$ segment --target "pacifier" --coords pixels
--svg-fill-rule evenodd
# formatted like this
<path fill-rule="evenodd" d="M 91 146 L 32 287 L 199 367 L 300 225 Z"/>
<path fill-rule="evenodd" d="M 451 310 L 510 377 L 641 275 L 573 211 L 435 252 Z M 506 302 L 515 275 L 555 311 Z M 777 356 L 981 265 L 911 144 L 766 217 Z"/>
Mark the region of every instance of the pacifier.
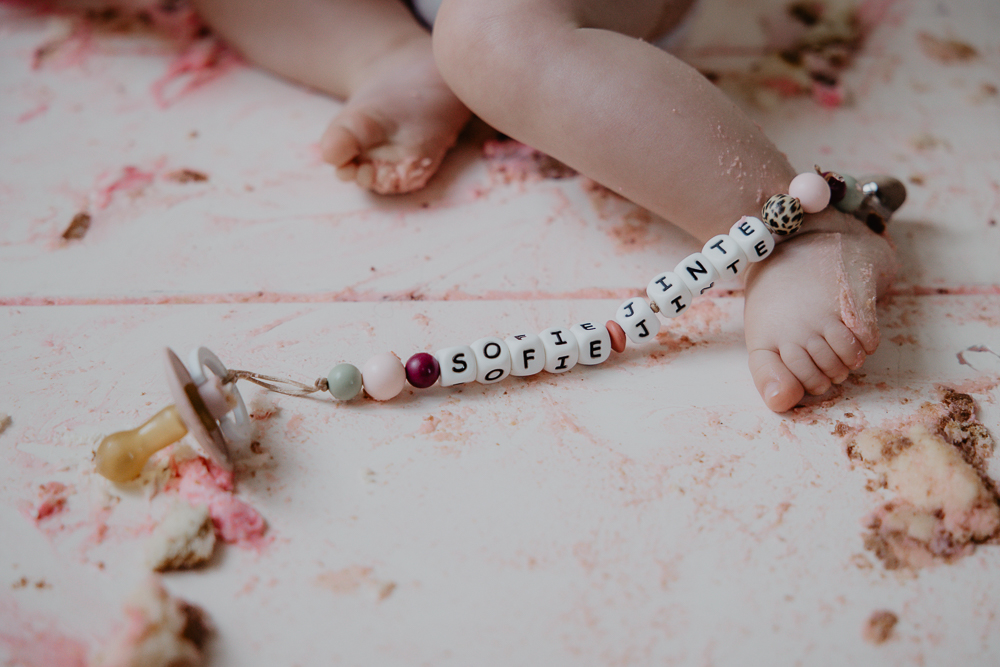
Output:
<path fill-rule="evenodd" d="M 252 429 L 246 406 L 230 372 L 214 353 L 203 346 L 191 351 L 186 366 L 170 348 L 164 349 L 168 384 L 175 403 L 163 409 L 136 429 L 118 432 L 105 437 L 96 451 L 95 462 L 98 473 L 115 483 L 128 482 L 138 477 L 149 458 L 156 452 L 176 442 L 188 433 L 192 435 L 204 453 L 216 464 L 228 472 L 233 468 L 229 450 L 249 444 Z"/>

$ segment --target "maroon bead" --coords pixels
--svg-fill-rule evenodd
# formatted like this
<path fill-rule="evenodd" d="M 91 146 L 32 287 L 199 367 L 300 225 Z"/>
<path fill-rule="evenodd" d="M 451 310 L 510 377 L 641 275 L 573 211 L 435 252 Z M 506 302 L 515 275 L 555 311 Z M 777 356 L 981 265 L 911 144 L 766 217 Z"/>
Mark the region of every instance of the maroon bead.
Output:
<path fill-rule="evenodd" d="M 406 377 L 409 383 L 416 388 L 427 388 L 433 385 L 439 377 L 440 373 L 440 364 L 433 355 L 422 352 L 415 354 L 409 358 L 405 365 Z"/>
<path fill-rule="evenodd" d="M 834 205 L 842 200 L 846 194 L 846 183 L 842 176 L 834 172 L 822 172 L 817 169 L 818 173 L 825 179 L 830 189 L 831 195 L 829 205 Z"/>

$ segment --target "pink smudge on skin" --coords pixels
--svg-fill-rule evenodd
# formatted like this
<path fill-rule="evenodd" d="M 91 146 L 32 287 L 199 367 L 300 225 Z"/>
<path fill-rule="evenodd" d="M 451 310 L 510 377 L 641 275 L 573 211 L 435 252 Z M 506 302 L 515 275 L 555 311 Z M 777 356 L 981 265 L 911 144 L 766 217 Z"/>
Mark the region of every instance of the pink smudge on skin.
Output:
<path fill-rule="evenodd" d="M 180 54 L 170 64 L 165 74 L 152 84 L 151 91 L 154 99 L 160 108 L 165 109 L 192 92 L 219 78 L 242 61 L 228 46 L 216 39 L 206 39 L 192 43 Z M 169 91 L 175 84 L 180 86 L 173 93 Z"/>
<path fill-rule="evenodd" d="M 98 189 L 94 195 L 94 204 L 97 209 L 105 209 L 111 202 L 115 194 L 122 191 L 129 192 L 137 192 L 152 184 L 155 176 L 152 172 L 143 171 L 136 167 L 130 165 L 123 168 L 119 176 L 110 184 Z"/>
<path fill-rule="evenodd" d="M 233 495 L 234 483 L 233 473 L 224 470 L 202 456 L 178 462 L 172 460 L 171 469 L 175 476 L 166 486 L 164 490 L 172 490 L 193 504 L 207 506 L 218 537 L 226 542 L 249 548 L 260 549 L 271 542 L 263 537 L 268 525 L 261 514 L 251 506 Z"/>

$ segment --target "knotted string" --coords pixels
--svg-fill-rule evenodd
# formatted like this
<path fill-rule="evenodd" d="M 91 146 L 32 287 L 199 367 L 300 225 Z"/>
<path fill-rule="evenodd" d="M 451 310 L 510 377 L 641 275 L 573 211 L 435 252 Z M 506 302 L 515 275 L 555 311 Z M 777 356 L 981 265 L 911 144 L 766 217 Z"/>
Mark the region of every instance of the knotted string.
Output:
<path fill-rule="evenodd" d="M 293 380 L 271 376 L 250 371 L 230 369 L 223 382 L 227 384 L 239 380 L 247 380 L 269 391 L 297 397 L 304 397 L 319 391 L 327 391 L 329 387 L 327 378 L 319 378 L 311 385 Z"/>

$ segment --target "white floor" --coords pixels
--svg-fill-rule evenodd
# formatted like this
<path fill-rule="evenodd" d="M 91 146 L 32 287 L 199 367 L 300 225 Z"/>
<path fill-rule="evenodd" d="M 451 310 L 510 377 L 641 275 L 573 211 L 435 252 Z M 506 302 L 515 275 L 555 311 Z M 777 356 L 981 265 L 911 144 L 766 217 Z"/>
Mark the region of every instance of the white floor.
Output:
<path fill-rule="evenodd" d="M 256 424 L 262 452 L 236 451 L 238 495 L 265 515 L 273 541 L 259 552 L 225 545 L 207 569 L 164 575 L 168 590 L 205 608 L 217 628 L 211 665 L 997 664 L 1000 659 L 1000 548 L 986 545 L 962 560 L 909 574 L 887 571 L 862 545 L 863 520 L 880 502 L 847 457 L 836 424 L 875 426 L 907 417 L 943 383 L 973 393 L 984 425 L 1000 434 L 1000 358 L 972 347 L 1000 348 L 1000 6 L 990 0 L 945 4 L 915 0 L 892 4 L 845 80 L 853 103 L 831 111 L 803 98 L 748 110 L 801 170 L 816 164 L 853 173 L 891 172 L 906 181 L 911 196 L 890 227 L 903 264 L 895 295 L 881 307 L 882 347 L 840 391 L 783 416 L 765 410 L 750 381 L 742 339 L 741 296 L 720 293 L 670 324 L 655 344 L 618 355 L 602 366 L 493 385 L 411 391 L 388 403 L 294 399 L 240 385 L 249 401 L 278 411 Z M 594 190 L 579 178 L 507 180 L 481 154 L 484 128 L 473 129 L 429 189 L 408 197 L 374 198 L 334 179 L 314 145 L 337 103 L 239 64 L 186 93 L 184 78 L 168 82 L 166 100 L 153 89 L 177 56 L 168 44 L 140 34 L 69 40 L 35 70 L 31 54 L 65 30 L 65 20 L 3 7 L 0 17 L 0 411 L 12 417 L 0 439 L 0 659 L 16 666 L 58 665 L 101 643 L 121 619 L 122 600 L 144 578 L 143 543 L 165 500 L 113 487 L 92 472 L 91 454 L 99 435 L 136 426 L 170 401 L 160 351 L 207 345 L 231 366 L 313 381 L 342 359 L 359 365 L 377 352 L 412 353 L 586 319 L 607 320 L 620 302 L 695 248 L 694 241 L 639 209 Z M 702 15 L 689 48 L 708 59 L 721 14 L 758 12 L 736 0 L 719 0 Z M 72 486 L 63 512 L 36 522 L 39 486 L 55 480 Z M 881 608 L 900 617 L 893 639 L 876 647 L 861 638 L 867 617 Z M 950 64 L 928 52 L 922 33 L 974 45 L 978 56 Z M 60 235 L 80 210 L 93 216 L 85 237 L 65 242 Z M 209 179 L 181 184 L 171 175 L 185 168 Z"/>

